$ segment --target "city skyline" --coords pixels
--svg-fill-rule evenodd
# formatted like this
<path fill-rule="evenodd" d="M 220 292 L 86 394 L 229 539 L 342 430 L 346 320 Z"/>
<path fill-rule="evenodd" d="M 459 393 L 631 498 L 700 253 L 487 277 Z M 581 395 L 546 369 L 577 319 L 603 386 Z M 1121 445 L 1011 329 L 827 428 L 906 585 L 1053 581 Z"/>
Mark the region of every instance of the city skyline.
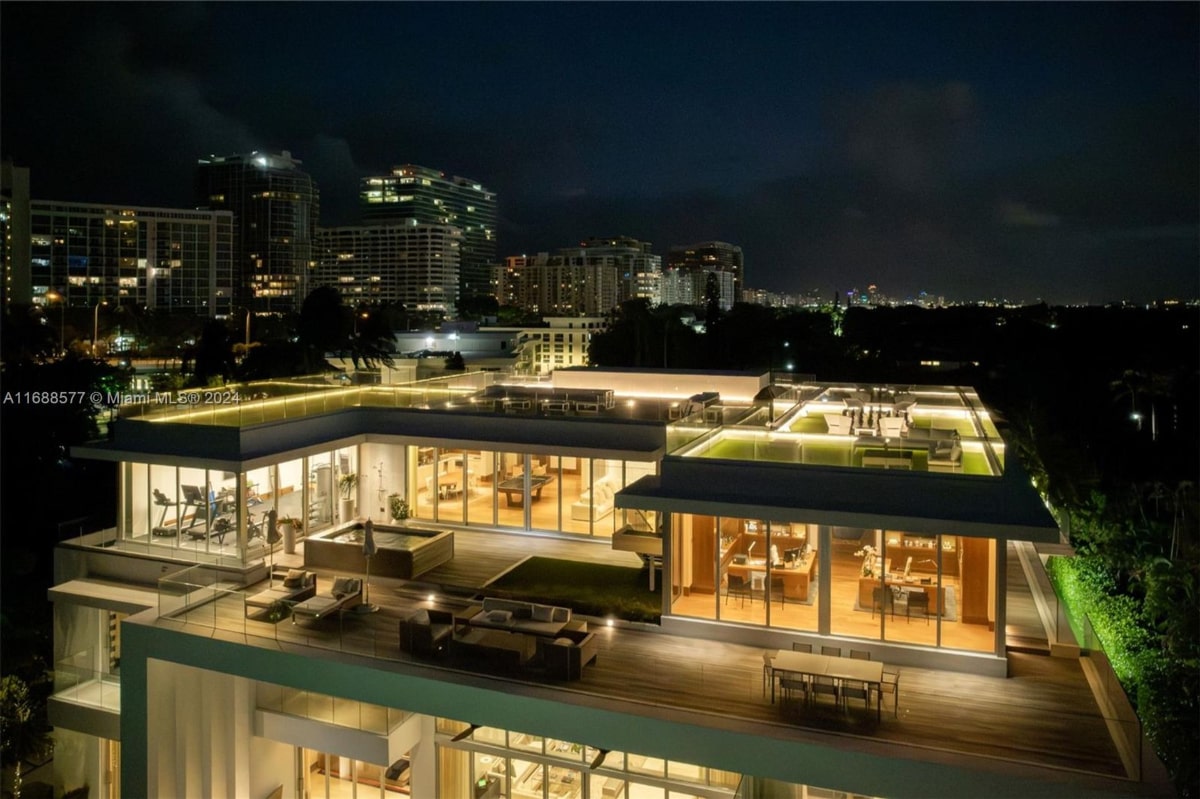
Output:
<path fill-rule="evenodd" d="M 902 296 L 925 290 L 958 299 L 998 296 L 1063 303 L 1197 297 L 1197 7 L 1188 4 L 952 5 L 438 5 L 15 5 L 3 8 L 3 156 L 30 168 L 34 199 L 191 207 L 191 175 L 200 157 L 290 149 L 321 186 L 322 226 L 354 224 L 359 180 L 400 163 L 417 163 L 480 180 L 499 196 L 498 256 L 554 250 L 582 237 L 623 235 L 653 242 L 656 251 L 713 238 L 744 247 L 747 286 L 784 293 L 879 284 Z"/>

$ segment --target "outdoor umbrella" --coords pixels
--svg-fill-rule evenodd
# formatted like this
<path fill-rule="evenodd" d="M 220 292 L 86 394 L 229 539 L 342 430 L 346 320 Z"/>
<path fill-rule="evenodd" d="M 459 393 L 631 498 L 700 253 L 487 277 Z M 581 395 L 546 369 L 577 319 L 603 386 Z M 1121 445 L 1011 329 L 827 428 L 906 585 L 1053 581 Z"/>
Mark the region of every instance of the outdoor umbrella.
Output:
<path fill-rule="evenodd" d="M 268 545 L 270 568 L 269 576 L 270 580 L 269 585 L 273 586 L 273 557 L 274 545 L 281 540 L 281 536 L 277 528 L 277 511 L 273 508 L 266 514 L 266 538 Z"/>
<path fill-rule="evenodd" d="M 363 524 L 363 552 L 366 563 L 366 570 L 364 580 L 364 602 L 356 608 L 359 613 L 370 613 L 375 611 L 379 608 L 369 602 L 369 582 L 370 562 L 377 549 L 373 533 L 373 522 L 369 517 Z"/>

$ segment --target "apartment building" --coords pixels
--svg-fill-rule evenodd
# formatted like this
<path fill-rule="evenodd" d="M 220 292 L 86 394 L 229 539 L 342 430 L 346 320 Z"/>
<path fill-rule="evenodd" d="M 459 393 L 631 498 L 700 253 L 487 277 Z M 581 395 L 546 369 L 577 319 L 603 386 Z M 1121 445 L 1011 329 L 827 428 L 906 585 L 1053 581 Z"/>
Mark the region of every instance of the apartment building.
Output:
<path fill-rule="evenodd" d="M 394 167 L 388 174 L 363 177 L 360 183 L 360 209 L 363 223 L 369 225 L 391 225 L 413 220 L 420 225 L 449 225 L 461 231 L 461 265 L 457 290 L 463 296 L 488 295 L 490 271 L 496 260 L 497 195 L 474 179 L 448 175 L 441 170 L 408 164 Z"/>
<path fill-rule="evenodd" d="M 179 311 L 214 317 L 228 316 L 233 308 L 235 281 L 233 273 L 233 217 L 229 211 L 205 211 L 42 200 L 32 200 L 27 231 L 28 272 L 15 283 L 29 285 L 33 302 L 41 304 L 64 303 L 67 308 L 95 308 L 100 304 L 141 306 L 162 311 Z"/>
<path fill-rule="evenodd" d="M 284 313 L 298 310 L 309 290 L 308 277 L 313 261 L 314 237 L 319 218 L 319 189 L 313 178 L 301 169 L 302 162 L 285 150 L 278 154 L 257 151 L 229 156 L 211 156 L 198 161 L 194 179 L 194 195 L 197 208 L 232 211 L 234 222 L 233 260 L 236 284 L 234 302 L 238 307 L 252 309 L 257 313 Z"/>
<path fill-rule="evenodd" d="M 50 704 L 65 768 L 60 787 L 120 785 L 113 795 L 146 796 L 619 797 L 1147 795 L 1075 663 L 1008 650 L 1009 595 L 1014 547 L 1058 540 L 1057 528 L 974 391 L 959 386 L 770 385 L 768 374 L 575 368 L 526 384 L 487 372 L 400 386 L 335 386 L 321 380 L 263 383 L 233 405 L 142 407 L 114 423 L 112 441 L 78 448 L 75 455 L 113 462 L 120 475 L 116 528 L 60 544 L 56 560 L 56 693 Z M 526 607 L 540 635 L 512 630 L 513 610 L 488 610 L 494 580 L 525 563 L 531 555 L 639 574 L 628 594 L 650 591 L 660 613 L 652 623 L 546 604 Z M 830 678 L 837 696 L 798 700 L 795 675 L 805 646 L 822 668 L 856 662 L 860 671 L 900 674 L 887 702 L 883 678 L 871 677 L 857 704 L 843 694 L 855 680 Z"/>
<path fill-rule="evenodd" d="M 463 236 L 461 229 L 446 225 L 419 224 L 414 219 L 401 224 L 371 225 L 318 228 L 316 239 L 316 265 L 310 282 L 313 288 L 328 285 L 336 287 L 347 304 L 399 304 L 410 311 L 435 312 L 453 316 L 458 304 Z"/>

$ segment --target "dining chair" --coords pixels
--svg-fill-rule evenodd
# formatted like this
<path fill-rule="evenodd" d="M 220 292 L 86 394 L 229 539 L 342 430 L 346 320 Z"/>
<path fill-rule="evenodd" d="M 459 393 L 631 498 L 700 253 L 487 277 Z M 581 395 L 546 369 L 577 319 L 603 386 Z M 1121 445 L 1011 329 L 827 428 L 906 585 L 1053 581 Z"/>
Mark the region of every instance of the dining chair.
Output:
<path fill-rule="evenodd" d="M 766 695 L 768 681 L 773 680 L 773 662 L 776 652 L 769 650 L 763 652 L 763 677 L 762 688 L 764 698 Z"/>
<path fill-rule="evenodd" d="M 816 675 L 812 679 L 810 690 L 814 699 L 820 695 L 828 695 L 832 697 L 835 704 L 840 704 L 840 700 L 839 687 L 837 682 L 833 677 L 822 675 Z"/>
<path fill-rule="evenodd" d="M 870 688 L 867 682 L 856 680 L 849 680 L 845 679 L 841 681 L 840 690 L 840 700 L 844 708 L 848 709 L 849 699 L 861 699 L 864 703 L 864 708 L 869 708 L 870 702 Z"/>
<path fill-rule="evenodd" d="M 831 646 L 822 646 L 820 654 L 835 657 L 841 657 L 841 647 Z"/>
<path fill-rule="evenodd" d="M 851 649 L 849 655 L 850 659 L 871 660 L 871 653 L 867 651 Z"/>
<path fill-rule="evenodd" d="M 806 643 L 792 642 L 792 651 L 797 652 L 808 653 L 812 652 L 812 643 Z"/>
<path fill-rule="evenodd" d="M 880 700 L 882 703 L 882 694 L 892 694 L 893 713 L 894 717 L 898 716 L 898 705 L 900 674 L 899 670 L 891 670 L 885 666 L 882 675 L 882 681 L 880 685 Z"/>
<path fill-rule="evenodd" d="M 794 677 L 785 677 L 780 679 L 781 699 L 781 704 L 786 705 L 793 695 L 798 693 L 807 701 L 809 696 L 810 684 L 807 680 Z"/>

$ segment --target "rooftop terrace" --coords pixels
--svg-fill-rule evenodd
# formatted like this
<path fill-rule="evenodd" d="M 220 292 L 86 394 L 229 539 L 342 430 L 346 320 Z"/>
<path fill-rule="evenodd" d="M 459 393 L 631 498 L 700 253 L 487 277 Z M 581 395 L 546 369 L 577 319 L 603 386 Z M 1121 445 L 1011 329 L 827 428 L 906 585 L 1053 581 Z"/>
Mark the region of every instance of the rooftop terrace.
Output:
<path fill-rule="evenodd" d="M 933 766 L 926 774 L 979 773 L 973 795 L 1033 795 L 1026 779 L 1056 786 L 1041 789 L 1042 794 L 1154 795 L 1157 789 L 1129 780 L 1140 770 L 1137 758 L 1121 754 L 1113 737 L 1123 722 L 1110 717 L 1097 705 L 1080 660 L 1010 652 L 1010 678 L 1004 679 L 904 666 L 896 715 L 888 703 L 880 721 L 873 712 L 837 712 L 832 706 L 785 710 L 763 693 L 762 648 L 664 634 L 658 630 L 606 625 L 603 620 L 591 620 L 599 641 L 599 656 L 577 682 L 557 683 L 535 673 L 482 674 L 463 662 L 418 659 L 399 651 L 398 620 L 416 608 L 458 609 L 486 592 L 487 572 L 502 573 L 522 558 L 520 543 L 498 533 L 474 534 L 467 570 L 449 564 L 420 584 L 372 577 L 370 600 L 382 610 L 369 616 L 350 613 L 315 626 L 250 619 L 245 614 L 244 597 L 264 586 L 213 591 L 211 600 L 170 616 L 155 614 L 150 625 L 261 649 L 367 665 L 373 669 L 503 693 L 691 725 L 734 735 L 749 735 L 807 745 L 805 760 L 820 752 L 857 752 Z M 871 785 L 868 780 L 855 790 L 876 795 L 951 795 L 938 783 Z M 616 558 L 627 556 L 580 542 L 546 541 L 558 555 Z M 318 592 L 327 592 L 332 574 L 320 573 Z M 416 697 L 404 710 L 432 712 Z"/>
<path fill-rule="evenodd" d="M 151 422 L 243 428 L 359 408 L 431 410 L 514 417 L 653 422 L 666 425 L 667 453 L 688 457 L 920 471 L 950 471 L 968 475 L 995 476 L 1003 473 L 1005 446 L 990 415 L 973 390 L 959 387 L 868 386 L 805 383 L 770 386 L 755 397 L 728 398 L 712 393 L 684 397 L 672 394 L 652 371 L 640 376 L 636 395 L 607 388 L 556 387 L 552 381 L 515 382 L 495 373 L 476 372 L 398 385 L 348 385 L 334 377 L 314 377 L 260 382 L 142 397 L 147 401 L 122 406 L 121 417 Z"/>

